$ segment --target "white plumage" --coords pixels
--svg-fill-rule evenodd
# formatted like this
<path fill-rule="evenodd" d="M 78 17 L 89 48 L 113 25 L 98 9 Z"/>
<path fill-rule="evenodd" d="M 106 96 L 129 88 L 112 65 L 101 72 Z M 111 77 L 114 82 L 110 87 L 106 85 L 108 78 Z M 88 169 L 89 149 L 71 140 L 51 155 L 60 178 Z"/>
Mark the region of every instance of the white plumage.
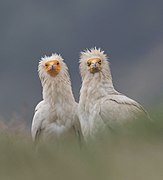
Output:
<path fill-rule="evenodd" d="M 31 131 L 32 137 L 34 141 L 42 140 L 43 141 L 50 141 L 48 140 L 57 141 L 63 138 L 67 138 L 69 135 L 72 136 L 80 135 L 80 126 L 79 121 L 77 115 L 77 109 L 76 111 L 78 105 L 75 101 L 72 92 L 71 84 L 68 72 L 68 69 L 61 56 L 57 54 L 53 54 L 49 57 L 45 56 L 39 63 L 38 69 L 39 75 L 43 88 L 43 100 L 36 106 L 35 113 L 33 119 Z"/>
<path fill-rule="evenodd" d="M 82 86 L 80 92 L 80 96 L 78 113 L 81 125 L 83 135 L 86 140 L 96 137 L 96 134 L 102 131 L 107 128 L 112 128 L 116 125 L 122 124 L 130 120 L 138 118 L 140 114 L 147 115 L 145 111 L 141 105 L 135 101 L 116 91 L 113 86 L 111 73 L 108 60 L 106 54 L 99 49 L 94 48 L 94 49 L 87 50 L 81 53 L 80 60 L 80 71 L 82 79 Z"/>

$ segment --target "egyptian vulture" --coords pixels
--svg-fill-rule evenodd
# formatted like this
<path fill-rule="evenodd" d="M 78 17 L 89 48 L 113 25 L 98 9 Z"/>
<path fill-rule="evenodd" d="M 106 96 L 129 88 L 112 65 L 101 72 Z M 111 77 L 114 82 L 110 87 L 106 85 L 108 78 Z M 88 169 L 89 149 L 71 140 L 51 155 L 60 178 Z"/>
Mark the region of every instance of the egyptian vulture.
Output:
<path fill-rule="evenodd" d="M 75 102 L 74 97 L 72 91 L 71 84 L 68 72 L 68 69 L 61 56 L 57 54 L 53 54 L 49 57 L 46 56 L 39 61 L 38 71 L 41 82 L 43 89 L 43 100 L 36 106 L 31 129 L 32 139 L 36 142 L 40 141 L 40 140 L 44 142 L 51 141 L 57 142 L 68 137 L 72 137 L 78 136 L 80 139 L 80 126 L 79 121 L 77 115 L 77 108 L 78 104 Z"/>
<path fill-rule="evenodd" d="M 131 120 L 139 117 L 139 114 L 145 115 L 146 117 L 147 113 L 140 104 L 133 100 L 120 93 L 115 90 L 112 81 L 112 77 L 107 56 L 104 52 L 99 49 L 94 48 L 92 49 L 81 52 L 80 59 L 80 71 L 82 79 L 82 86 L 80 92 L 80 96 L 78 110 L 78 114 L 80 122 L 83 135 L 86 141 L 90 138 L 94 139 L 97 135 L 97 133 L 102 131 L 108 128 L 113 129 L 115 125 L 120 125 Z"/>

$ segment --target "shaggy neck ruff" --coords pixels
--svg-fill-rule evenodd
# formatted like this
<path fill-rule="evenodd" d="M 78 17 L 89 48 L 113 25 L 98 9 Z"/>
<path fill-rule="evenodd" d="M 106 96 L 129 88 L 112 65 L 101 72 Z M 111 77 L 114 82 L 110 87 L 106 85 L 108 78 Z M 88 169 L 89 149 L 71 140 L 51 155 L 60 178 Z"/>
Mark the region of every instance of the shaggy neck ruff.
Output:
<path fill-rule="evenodd" d="M 72 91 L 71 84 L 69 76 L 66 65 L 62 64 L 64 65 L 62 69 L 59 73 L 59 74 L 54 77 L 53 77 L 46 73 L 42 67 L 41 65 L 39 68 L 39 76 L 42 84 L 43 90 L 43 100 L 47 102 L 46 103 L 50 104 L 50 106 L 56 106 L 56 104 L 59 105 L 64 106 L 64 104 L 68 105 L 72 105 L 75 101 Z"/>
<path fill-rule="evenodd" d="M 46 79 L 42 82 L 43 90 L 43 99 L 52 106 L 56 106 L 54 105 L 59 104 L 65 105 L 63 104 L 69 104 L 71 105 L 75 101 L 72 93 L 71 84 L 69 79 L 67 79 L 59 77 L 51 78 L 51 76 L 48 80 L 48 78 Z"/>
<path fill-rule="evenodd" d="M 100 99 L 100 98 L 108 95 L 117 94 L 117 92 L 114 88 L 112 81 L 111 73 L 107 73 L 111 71 L 104 72 L 102 70 L 101 72 L 92 74 L 88 72 L 84 77 L 83 80 L 82 87 L 80 93 L 80 103 L 84 103 L 85 105 L 85 102 L 91 102 L 92 98 L 93 100 L 94 101 Z M 83 101 L 81 102 L 81 98 Z M 87 98 L 88 100 L 88 101 L 86 100 Z"/>

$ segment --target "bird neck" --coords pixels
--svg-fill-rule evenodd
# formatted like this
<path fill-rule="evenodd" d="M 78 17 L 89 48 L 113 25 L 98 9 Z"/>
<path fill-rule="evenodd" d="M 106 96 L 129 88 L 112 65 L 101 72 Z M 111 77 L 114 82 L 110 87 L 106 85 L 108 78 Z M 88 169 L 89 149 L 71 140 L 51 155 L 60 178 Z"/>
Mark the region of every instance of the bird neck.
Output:
<path fill-rule="evenodd" d="M 109 95 L 117 93 L 117 92 L 114 88 L 112 81 L 112 78 L 111 73 L 99 72 L 101 73 L 97 73 L 91 74 L 90 73 L 85 75 L 80 93 L 81 94 L 80 99 L 84 99 L 88 98 L 90 101 L 92 97 L 94 99 L 98 99 L 107 95 Z"/>
<path fill-rule="evenodd" d="M 74 97 L 72 93 L 71 85 L 70 81 L 66 81 L 62 80 L 58 81 L 53 80 L 47 80 L 42 83 L 43 87 L 43 98 L 46 102 L 52 106 L 55 106 L 57 104 L 62 104 L 62 105 L 66 104 L 70 104 L 70 105 L 75 102 Z"/>

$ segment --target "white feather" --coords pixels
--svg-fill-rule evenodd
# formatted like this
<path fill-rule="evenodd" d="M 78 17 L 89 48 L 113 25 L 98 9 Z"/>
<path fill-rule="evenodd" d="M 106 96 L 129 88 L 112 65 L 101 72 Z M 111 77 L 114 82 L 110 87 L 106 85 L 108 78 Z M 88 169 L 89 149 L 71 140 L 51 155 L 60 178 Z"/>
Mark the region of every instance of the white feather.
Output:
<path fill-rule="evenodd" d="M 111 73 L 108 60 L 106 54 L 99 49 L 93 48 L 95 49 L 87 50 L 81 53 L 80 60 L 80 69 L 82 80 L 82 86 L 80 92 L 80 96 L 78 112 L 80 122 L 83 135 L 86 140 L 90 138 L 94 138 L 98 132 L 103 131 L 107 127 L 112 128 L 116 124 L 122 124 L 128 121 L 137 117 L 139 113 L 146 114 L 145 110 L 144 110 L 140 104 L 135 101 L 116 91 L 113 86 Z M 102 67 L 101 71 L 94 73 L 88 72 L 87 61 L 92 58 L 98 58 L 102 61 L 101 65 Z"/>
<path fill-rule="evenodd" d="M 43 88 L 43 100 L 36 106 L 35 113 L 33 119 L 31 131 L 32 137 L 34 141 L 41 138 L 41 139 L 45 141 L 50 139 L 54 140 L 59 138 L 63 136 L 66 136 L 71 133 L 77 133 L 74 131 L 80 131 L 80 126 L 79 121 L 77 117 L 77 111 L 76 109 L 78 105 L 75 101 L 72 91 L 71 84 L 68 72 L 68 69 L 61 56 L 56 54 L 51 54 L 53 55 L 49 57 L 45 56 L 39 63 L 38 69 L 39 75 Z M 58 60 L 60 64 L 61 69 L 59 73 L 54 77 L 51 76 L 47 73 L 46 72 L 44 68 L 45 63 L 51 60 Z"/>

